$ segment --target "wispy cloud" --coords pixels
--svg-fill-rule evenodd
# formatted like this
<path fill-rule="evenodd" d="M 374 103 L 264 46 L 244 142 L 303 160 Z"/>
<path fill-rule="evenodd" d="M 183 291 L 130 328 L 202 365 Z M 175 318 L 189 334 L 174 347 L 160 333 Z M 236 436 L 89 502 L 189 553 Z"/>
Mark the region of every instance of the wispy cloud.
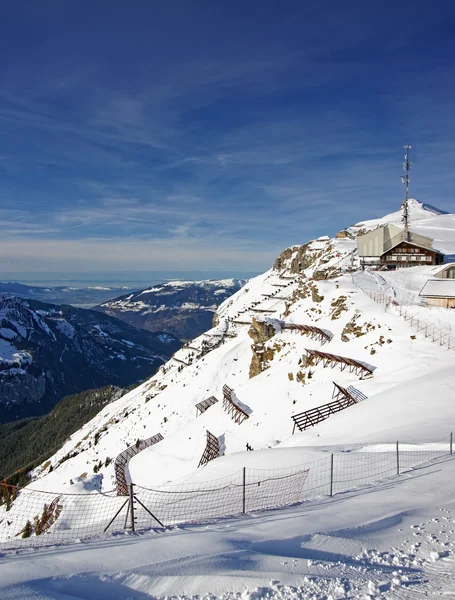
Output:
<path fill-rule="evenodd" d="M 179 2 L 155 7 L 152 18 L 147 3 L 106 11 L 94 5 L 89 23 L 74 6 L 50 13 L 13 7 L 19 22 L 32 23 L 40 41 L 24 38 L 20 28 L 0 36 L 0 52 L 4 47 L 14 59 L 5 67 L 0 85 L 0 200 L 5 210 L 0 215 L 1 251 L 31 264 L 70 265 L 92 264 L 128 266 L 144 262 L 185 265 L 204 260 L 225 266 L 241 260 L 266 268 L 280 249 L 341 228 L 359 219 L 371 218 L 396 209 L 403 193 L 399 181 L 402 144 L 409 142 L 417 147 L 413 193 L 447 210 L 455 210 L 453 191 L 453 67 L 449 65 L 453 40 L 438 31 L 444 17 L 422 3 L 409 16 L 405 6 L 373 7 L 357 3 L 342 8 L 330 2 L 321 9 L 304 5 L 283 7 L 264 1 L 259 11 L 231 3 L 212 10 Z"/>

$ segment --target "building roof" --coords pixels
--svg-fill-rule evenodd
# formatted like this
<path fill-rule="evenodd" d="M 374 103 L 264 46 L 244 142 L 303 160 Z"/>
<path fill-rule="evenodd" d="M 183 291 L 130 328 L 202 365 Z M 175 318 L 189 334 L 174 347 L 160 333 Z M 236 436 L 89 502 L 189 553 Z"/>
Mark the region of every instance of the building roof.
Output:
<path fill-rule="evenodd" d="M 447 262 L 442 265 L 439 265 L 439 266 L 432 269 L 432 274 L 433 272 L 436 276 L 439 273 L 441 273 L 450 268 L 451 268 L 455 267 L 455 262 Z"/>
<path fill-rule="evenodd" d="M 424 285 L 419 294 L 419 296 L 425 297 L 448 298 L 455 298 L 455 279 L 429 279 Z"/>
<path fill-rule="evenodd" d="M 388 249 L 383 252 L 381 256 L 393 250 L 398 246 L 404 243 L 408 245 L 416 247 L 421 248 L 428 251 L 433 252 L 436 254 L 442 254 L 442 253 L 434 248 L 425 246 L 417 243 L 405 240 L 401 240 Z"/>

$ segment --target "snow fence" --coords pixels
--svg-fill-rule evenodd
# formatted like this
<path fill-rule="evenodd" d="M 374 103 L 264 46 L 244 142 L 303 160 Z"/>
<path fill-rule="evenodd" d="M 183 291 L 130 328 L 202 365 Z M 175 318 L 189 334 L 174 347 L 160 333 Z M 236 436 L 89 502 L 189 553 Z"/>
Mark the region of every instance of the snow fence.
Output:
<path fill-rule="evenodd" d="M 274 509 L 357 489 L 427 466 L 436 460 L 447 460 L 453 458 L 453 434 L 446 438 L 434 443 L 412 444 L 383 444 L 367 447 L 362 451 L 330 453 L 318 460 L 284 469 L 268 470 L 244 468 L 224 478 L 200 483 L 186 483 L 176 486 L 166 486 L 154 489 L 131 483 L 127 495 L 117 495 L 116 491 L 108 492 L 96 491 L 74 494 L 34 490 L 35 483 L 21 489 L 1 483 L 0 530 L 0 549 L 49 545 L 72 542 L 99 536 L 212 521 L 219 518 L 228 517 L 269 509 Z"/>

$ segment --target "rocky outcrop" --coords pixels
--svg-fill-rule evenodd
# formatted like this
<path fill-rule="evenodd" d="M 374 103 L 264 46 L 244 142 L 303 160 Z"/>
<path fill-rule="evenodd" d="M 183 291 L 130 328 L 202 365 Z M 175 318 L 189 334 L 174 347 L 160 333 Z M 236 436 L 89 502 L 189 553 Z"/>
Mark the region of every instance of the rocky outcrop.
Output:
<path fill-rule="evenodd" d="M 263 371 L 268 367 L 268 363 L 273 359 L 274 353 L 273 349 L 264 346 L 265 343 L 278 333 L 273 323 L 266 321 L 262 321 L 258 320 L 253 317 L 251 326 L 248 332 L 254 343 L 251 345 L 253 355 L 250 366 L 249 375 L 250 379 L 254 377 Z"/>
<path fill-rule="evenodd" d="M 274 325 L 270 322 L 258 320 L 253 317 L 251 326 L 247 334 L 252 338 L 254 344 L 262 344 L 271 339 L 277 332 Z"/>
<path fill-rule="evenodd" d="M 25 372 L 19 372 L 22 370 L 15 369 L 13 373 L 6 371 L 0 379 L 0 393 L 1 403 L 4 408 L 14 405 L 19 405 L 23 403 L 32 403 L 39 402 L 44 396 L 46 389 L 46 378 L 44 374 L 38 376 L 34 376 Z"/>
<path fill-rule="evenodd" d="M 263 344 L 258 344 L 256 345 L 252 345 L 252 350 L 253 356 L 250 364 L 249 375 L 250 379 L 256 376 L 268 368 L 270 360 L 273 360 L 274 354 L 273 349 L 265 347 Z"/>
<path fill-rule="evenodd" d="M 278 270 L 285 268 L 291 272 L 297 274 L 312 266 L 314 259 L 313 255 L 307 253 L 309 243 L 301 246 L 294 246 L 286 249 L 275 259 L 274 268 Z"/>

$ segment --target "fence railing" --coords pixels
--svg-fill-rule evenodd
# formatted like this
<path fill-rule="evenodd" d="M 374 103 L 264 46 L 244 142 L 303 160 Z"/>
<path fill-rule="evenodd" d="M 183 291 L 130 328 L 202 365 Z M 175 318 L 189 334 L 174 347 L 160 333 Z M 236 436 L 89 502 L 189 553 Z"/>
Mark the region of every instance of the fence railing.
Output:
<path fill-rule="evenodd" d="M 333 453 L 314 461 L 284 469 L 268 470 L 244 468 L 222 479 L 200 483 L 187 482 L 177 486 L 166 486 L 156 489 L 130 483 L 127 496 L 118 496 L 115 491 L 109 492 L 94 491 L 80 494 L 41 491 L 30 486 L 20 489 L 4 484 L 0 485 L 1 496 L 0 517 L 0 549 L 57 544 L 113 533 L 204 522 L 262 510 L 289 506 L 303 501 L 312 500 L 369 485 L 424 465 L 434 459 L 450 459 L 453 455 L 453 436 L 451 435 L 436 443 L 414 444 L 387 444 L 374 447 L 374 452 Z"/>
<path fill-rule="evenodd" d="M 362 290 L 363 292 L 376 302 L 382 304 L 387 304 L 396 302 L 394 296 L 389 292 L 380 291 L 366 290 Z"/>
<path fill-rule="evenodd" d="M 455 333 L 449 324 L 439 323 L 431 320 L 420 312 L 418 307 L 402 306 L 400 305 L 394 309 L 402 317 L 407 321 L 416 332 L 423 334 L 425 338 L 429 339 L 433 342 L 450 350 L 455 350 Z"/>
<path fill-rule="evenodd" d="M 423 333 L 425 337 L 433 342 L 450 350 L 455 350 L 455 333 L 449 324 L 432 320 L 422 312 L 422 307 L 416 304 L 397 302 L 392 291 L 373 290 L 365 287 L 358 277 L 352 277 L 353 283 L 367 295 L 375 301 L 387 305 L 391 305 L 389 309 L 386 305 L 386 310 L 393 310 L 407 321 L 416 332 Z"/>

